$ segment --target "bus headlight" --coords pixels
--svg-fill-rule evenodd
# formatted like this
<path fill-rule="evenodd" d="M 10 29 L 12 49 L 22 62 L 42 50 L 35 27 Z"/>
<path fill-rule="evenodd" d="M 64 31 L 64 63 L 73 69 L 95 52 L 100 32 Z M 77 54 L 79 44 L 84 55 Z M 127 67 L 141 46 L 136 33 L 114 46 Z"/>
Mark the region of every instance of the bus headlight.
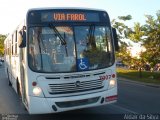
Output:
<path fill-rule="evenodd" d="M 109 82 L 109 89 L 110 89 L 116 86 L 116 80 L 111 79 Z"/>
<path fill-rule="evenodd" d="M 42 92 L 42 89 L 41 88 L 36 86 L 36 87 L 33 88 L 33 94 L 36 96 L 40 96 Z"/>

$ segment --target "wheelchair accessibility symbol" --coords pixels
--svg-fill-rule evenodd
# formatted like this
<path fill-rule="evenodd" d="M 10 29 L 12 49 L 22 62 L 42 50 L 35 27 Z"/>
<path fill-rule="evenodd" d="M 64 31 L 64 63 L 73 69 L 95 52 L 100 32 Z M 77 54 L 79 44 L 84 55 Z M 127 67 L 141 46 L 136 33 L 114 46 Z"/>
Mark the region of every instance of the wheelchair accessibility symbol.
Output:
<path fill-rule="evenodd" d="M 85 62 L 82 61 L 82 58 L 80 61 L 79 68 L 83 70 L 87 68 L 87 66 L 86 66 Z"/>
<path fill-rule="evenodd" d="M 78 63 L 77 66 L 78 64 L 78 68 L 80 71 L 84 70 L 88 70 L 88 66 L 89 68 L 88 63 L 88 59 L 86 58 L 80 58 L 82 59 L 78 59 Z"/>

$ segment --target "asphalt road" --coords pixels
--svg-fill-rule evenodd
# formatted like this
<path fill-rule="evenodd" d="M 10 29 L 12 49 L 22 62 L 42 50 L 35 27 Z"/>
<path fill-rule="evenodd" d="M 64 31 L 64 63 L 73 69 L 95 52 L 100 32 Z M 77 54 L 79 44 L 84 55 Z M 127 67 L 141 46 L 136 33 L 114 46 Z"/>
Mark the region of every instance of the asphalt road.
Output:
<path fill-rule="evenodd" d="M 85 119 L 80 117 L 84 117 L 88 120 L 90 116 L 92 120 L 105 119 L 113 119 L 111 118 L 120 119 L 128 119 L 123 117 L 125 117 L 125 115 L 131 115 L 135 114 L 140 115 L 145 115 L 145 117 L 147 117 L 146 115 L 155 115 L 156 113 L 156 116 L 150 116 L 156 118 L 160 119 L 160 87 L 153 87 L 139 84 L 126 81 L 119 79 L 118 84 L 118 102 L 114 104 L 97 107 L 78 110 L 60 113 L 58 114 L 35 115 L 28 115 L 27 110 L 26 112 L 23 105 L 20 101 L 17 95 L 14 90 L 10 87 L 8 86 L 7 81 L 7 77 L 4 72 L 4 66 L 0 66 L 0 114 L 1 112 L 0 120 L 2 117 L 2 119 L 6 117 L 13 117 L 19 120 L 22 119 L 35 119 L 33 120 L 45 119 L 43 120 L 52 119 L 60 120 L 67 119 L 81 119 L 81 120 Z M 11 114 L 16 116 L 9 116 L 6 114 Z M 130 116 L 133 117 L 135 116 Z"/>

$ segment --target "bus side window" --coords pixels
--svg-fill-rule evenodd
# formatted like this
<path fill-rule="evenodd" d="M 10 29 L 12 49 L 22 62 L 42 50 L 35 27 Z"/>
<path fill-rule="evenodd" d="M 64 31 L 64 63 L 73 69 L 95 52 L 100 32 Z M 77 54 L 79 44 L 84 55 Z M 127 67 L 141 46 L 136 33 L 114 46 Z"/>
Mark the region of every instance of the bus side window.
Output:
<path fill-rule="evenodd" d="M 26 47 L 26 32 L 23 30 L 22 30 L 18 32 L 18 43 L 20 48 Z"/>

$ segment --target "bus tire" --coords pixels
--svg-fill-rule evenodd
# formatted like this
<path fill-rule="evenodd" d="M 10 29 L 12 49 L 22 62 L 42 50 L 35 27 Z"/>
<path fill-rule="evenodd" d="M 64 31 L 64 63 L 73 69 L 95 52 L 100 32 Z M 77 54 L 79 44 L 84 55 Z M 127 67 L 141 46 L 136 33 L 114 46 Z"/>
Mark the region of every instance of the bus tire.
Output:
<path fill-rule="evenodd" d="M 12 86 L 12 84 L 10 80 L 9 75 L 8 68 L 7 71 L 8 83 L 9 86 Z"/>
<path fill-rule="evenodd" d="M 20 99 L 22 99 L 22 94 L 20 89 L 20 85 L 18 81 L 18 78 L 17 81 L 17 92 Z"/>

